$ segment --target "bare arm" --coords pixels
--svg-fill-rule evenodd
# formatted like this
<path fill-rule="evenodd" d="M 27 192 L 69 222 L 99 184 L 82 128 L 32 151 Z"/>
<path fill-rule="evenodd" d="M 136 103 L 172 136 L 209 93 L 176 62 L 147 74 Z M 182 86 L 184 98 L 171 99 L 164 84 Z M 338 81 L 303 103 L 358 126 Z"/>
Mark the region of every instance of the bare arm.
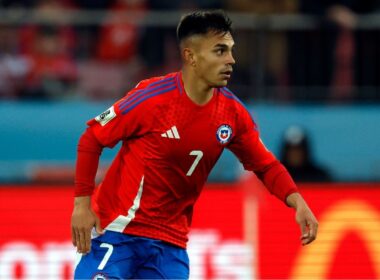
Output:
<path fill-rule="evenodd" d="M 301 239 L 302 245 L 306 245 L 310 243 L 316 239 L 318 228 L 318 222 L 314 215 L 303 198 L 299 193 L 293 193 L 286 197 L 286 202 L 288 205 L 296 210 L 296 221 L 299 225 L 301 230 Z"/>

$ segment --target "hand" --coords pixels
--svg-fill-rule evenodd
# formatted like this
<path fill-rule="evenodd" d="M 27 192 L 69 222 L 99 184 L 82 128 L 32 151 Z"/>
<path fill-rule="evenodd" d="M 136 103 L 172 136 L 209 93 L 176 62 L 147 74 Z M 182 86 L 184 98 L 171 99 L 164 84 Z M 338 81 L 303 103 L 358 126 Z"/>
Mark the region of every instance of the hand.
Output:
<path fill-rule="evenodd" d="M 73 245 L 77 247 L 77 252 L 79 253 L 86 254 L 90 252 L 91 248 L 91 231 L 94 226 L 98 234 L 103 234 L 104 232 L 100 225 L 100 220 L 91 208 L 90 197 L 75 197 L 75 204 L 71 219 L 72 235 L 72 241 Z"/>
<path fill-rule="evenodd" d="M 303 246 L 309 244 L 315 240 L 317 236 L 318 226 L 318 222 L 314 215 L 302 197 L 299 193 L 293 193 L 287 197 L 287 203 L 292 207 L 296 209 L 296 221 L 299 225 L 301 230 L 301 240 Z"/>
<path fill-rule="evenodd" d="M 296 212 L 296 220 L 299 225 L 300 225 L 301 231 L 301 239 L 302 245 L 306 245 L 310 243 L 316 239 L 318 227 L 318 223 L 317 220 L 311 211 L 309 207 L 305 204 L 306 207 L 299 207 Z"/>

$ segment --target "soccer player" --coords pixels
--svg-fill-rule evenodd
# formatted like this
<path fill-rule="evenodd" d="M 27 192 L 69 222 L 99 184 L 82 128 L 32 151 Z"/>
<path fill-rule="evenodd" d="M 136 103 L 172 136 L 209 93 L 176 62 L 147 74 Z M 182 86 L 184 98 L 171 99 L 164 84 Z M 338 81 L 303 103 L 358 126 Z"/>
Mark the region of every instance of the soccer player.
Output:
<path fill-rule="evenodd" d="M 286 169 L 262 143 L 257 127 L 249 113 L 239 100 L 226 86 L 232 73 L 235 62 L 233 55 L 234 41 L 231 32 L 231 21 L 223 12 L 217 11 L 187 13 L 181 20 L 176 30 L 183 63 L 181 71 L 144 80 L 106 111 L 88 122 L 88 128 L 80 138 L 77 157 L 74 208 L 72 216 L 72 240 L 81 256 L 75 271 L 75 278 L 111 279 L 185 279 L 189 278 L 189 262 L 186 250 L 187 236 L 191 223 L 193 208 L 210 172 L 224 149 L 230 149 L 239 159 L 247 170 L 253 171 L 264 183 L 270 192 L 296 211 L 296 220 L 302 229 L 301 241 L 303 245 L 310 243 L 317 237 L 317 220 L 298 191 L 296 186 Z M 122 146 L 101 184 L 94 193 L 95 178 L 100 154 L 104 147 L 113 147 L 121 140 Z"/>

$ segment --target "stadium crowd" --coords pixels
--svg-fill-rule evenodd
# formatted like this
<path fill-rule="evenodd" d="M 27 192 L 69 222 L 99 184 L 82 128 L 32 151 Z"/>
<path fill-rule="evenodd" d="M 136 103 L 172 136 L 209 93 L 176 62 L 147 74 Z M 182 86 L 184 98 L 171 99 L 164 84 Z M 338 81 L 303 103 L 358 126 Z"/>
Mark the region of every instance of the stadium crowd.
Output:
<path fill-rule="evenodd" d="M 20 8 L 38 13 L 44 20 L 39 22 L 18 24 L 3 22 L 0 26 L 0 98 L 4 100 L 91 100 L 114 99 L 122 96 L 126 90 L 143 78 L 178 69 L 180 60 L 176 47 L 174 26 L 159 26 L 139 24 L 134 21 L 117 21 L 122 12 L 135 13 L 143 22 L 151 11 L 185 11 L 195 9 L 224 9 L 228 12 L 261 15 L 311 15 L 318 19 L 317 27 L 312 29 L 297 28 L 286 30 L 237 28 L 235 37 L 239 62 L 236 66 L 230 87 L 243 99 L 253 98 L 281 102 L 308 101 L 339 102 L 380 101 L 380 58 L 378 54 L 380 27 L 368 29 L 357 28 L 362 15 L 376 15 L 380 6 L 380 0 L 366 1 L 326 1 L 286 0 L 282 1 L 216 0 L 201 1 L 197 0 L 176 1 L 148 0 L 6 0 L 0 2 L 1 11 Z M 98 24 L 73 24 L 61 16 L 70 11 L 107 11 Z"/>

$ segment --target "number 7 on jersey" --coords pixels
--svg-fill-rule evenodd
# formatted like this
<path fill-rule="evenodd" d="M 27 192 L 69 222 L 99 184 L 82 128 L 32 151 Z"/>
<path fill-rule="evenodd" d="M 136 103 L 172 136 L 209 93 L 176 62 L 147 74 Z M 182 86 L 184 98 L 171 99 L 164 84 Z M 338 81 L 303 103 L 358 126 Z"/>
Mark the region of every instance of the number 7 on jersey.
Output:
<path fill-rule="evenodd" d="M 203 156 L 203 152 L 199 150 L 194 150 L 190 152 L 189 155 L 194 156 L 196 156 L 193 163 L 188 171 L 186 175 L 189 176 L 191 176 L 193 173 L 196 167 Z"/>

